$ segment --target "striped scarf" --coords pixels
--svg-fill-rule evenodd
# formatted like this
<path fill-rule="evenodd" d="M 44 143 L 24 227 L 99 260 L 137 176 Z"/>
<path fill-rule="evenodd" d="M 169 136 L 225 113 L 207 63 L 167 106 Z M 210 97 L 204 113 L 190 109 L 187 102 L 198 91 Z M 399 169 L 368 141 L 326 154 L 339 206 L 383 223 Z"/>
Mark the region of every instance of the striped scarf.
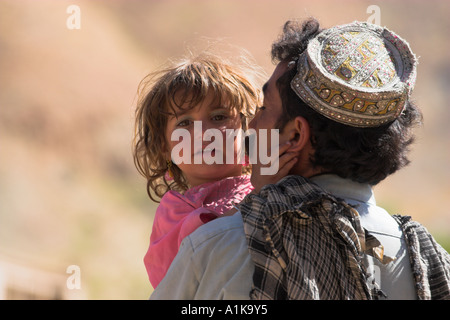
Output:
<path fill-rule="evenodd" d="M 383 254 L 383 248 L 379 241 L 362 228 L 358 212 L 344 201 L 336 198 L 305 178 L 298 176 L 288 176 L 276 184 L 266 186 L 257 194 L 250 194 L 240 204 L 249 250 L 255 266 L 252 289 L 250 293 L 251 299 L 291 299 L 295 300 L 308 299 L 377 299 L 382 293 L 377 285 L 369 282 L 369 276 L 362 262 L 363 254 L 370 254 L 386 264 L 392 260 Z M 431 285 L 426 280 L 430 276 L 416 276 L 420 284 L 419 298 L 449 298 L 450 268 L 450 256 L 440 247 L 434 255 L 429 253 L 430 247 L 437 248 L 429 233 L 421 230 L 419 237 L 407 236 L 410 245 L 416 245 L 426 238 L 430 241 L 423 249 L 432 260 L 428 262 L 435 265 L 438 259 L 442 268 L 431 270 L 429 266 L 412 267 L 418 273 L 429 272 L 440 272 L 439 280 Z M 429 288 L 439 286 L 437 295 L 433 295 Z M 409 221 L 405 228 L 411 233 L 414 229 Z M 418 249 L 416 258 L 411 258 L 413 263 L 423 252 Z"/>

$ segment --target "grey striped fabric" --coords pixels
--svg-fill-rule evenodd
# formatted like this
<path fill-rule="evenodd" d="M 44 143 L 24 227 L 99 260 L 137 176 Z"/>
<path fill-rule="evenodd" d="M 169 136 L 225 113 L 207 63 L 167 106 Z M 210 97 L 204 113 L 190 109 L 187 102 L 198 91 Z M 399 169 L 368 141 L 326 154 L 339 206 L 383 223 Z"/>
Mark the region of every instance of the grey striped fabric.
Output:
<path fill-rule="evenodd" d="M 424 300 L 450 300 L 450 256 L 435 240 L 425 227 L 419 223 L 412 220 L 410 216 L 403 216 L 395 215 L 394 217 L 400 225 L 402 229 L 409 247 L 410 259 L 415 280 L 416 285 L 416 289 L 419 299 Z"/>

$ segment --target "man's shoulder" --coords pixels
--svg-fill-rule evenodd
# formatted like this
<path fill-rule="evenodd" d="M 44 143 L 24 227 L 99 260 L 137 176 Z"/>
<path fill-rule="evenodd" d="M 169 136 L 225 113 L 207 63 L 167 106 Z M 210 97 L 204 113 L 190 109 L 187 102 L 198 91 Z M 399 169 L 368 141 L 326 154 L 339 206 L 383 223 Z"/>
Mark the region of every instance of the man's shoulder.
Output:
<path fill-rule="evenodd" d="M 217 218 L 201 226 L 183 240 L 179 251 L 162 281 L 155 291 L 151 298 L 156 300 L 167 299 L 189 300 L 196 299 L 214 299 L 237 300 L 248 299 L 252 284 L 252 275 L 254 271 L 254 266 L 248 250 L 247 241 L 243 229 L 243 222 L 240 213 L 234 214 L 236 215 Z"/>
<path fill-rule="evenodd" d="M 226 239 L 227 247 L 234 242 L 246 241 L 243 225 L 243 221 L 240 212 L 238 212 L 231 216 L 217 218 L 205 224 L 200 227 L 182 241 L 184 242 L 188 241 L 191 245 L 193 250 L 198 250 L 206 246 L 213 246 L 217 244 L 223 245 L 222 239 Z"/>

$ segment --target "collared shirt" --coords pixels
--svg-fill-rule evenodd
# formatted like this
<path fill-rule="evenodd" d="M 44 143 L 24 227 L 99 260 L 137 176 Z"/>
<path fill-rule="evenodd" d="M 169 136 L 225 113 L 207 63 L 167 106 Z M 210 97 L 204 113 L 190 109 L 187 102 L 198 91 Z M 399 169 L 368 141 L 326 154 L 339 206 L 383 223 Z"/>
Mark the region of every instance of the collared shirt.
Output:
<path fill-rule="evenodd" d="M 254 266 L 249 253 L 241 215 L 238 213 L 233 216 L 220 218 L 212 221 L 198 229 L 184 240 L 176 257 L 168 271 L 166 276 L 152 294 L 151 299 L 249 299 L 249 292 L 251 291 Z M 385 248 L 386 255 L 398 258 L 386 266 L 367 256 L 364 261 L 368 270 L 389 299 L 416 299 L 414 285 L 407 248 L 397 223 L 385 210 L 376 206 L 375 200 L 370 186 L 356 183 L 333 175 L 323 175 L 310 179 L 335 196 L 344 200 L 355 207 L 360 215 L 362 226 L 378 238 Z"/>
<path fill-rule="evenodd" d="M 341 178 L 335 175 L 326 174 L 311 178 L 311 180 L 328 192 L 354 206 L 360 216 L 360 220 L 362 227 L 379 240 L 383 246 L 385 255 L 395 258 L 395 260 L 387 264 L 382 263 L 370 255 L 364 255 L 364 264 L 374 280 L 380 285 L 382 291 L 386 294 L 388 299 L 417 299 L 417 295 L 415 290 L 409 255 L 407 245 L 403 234 L 399 225 L 389 213 L 382 208 L 377 206 L 371 185 L 358 183 L 353 181 Z"/>

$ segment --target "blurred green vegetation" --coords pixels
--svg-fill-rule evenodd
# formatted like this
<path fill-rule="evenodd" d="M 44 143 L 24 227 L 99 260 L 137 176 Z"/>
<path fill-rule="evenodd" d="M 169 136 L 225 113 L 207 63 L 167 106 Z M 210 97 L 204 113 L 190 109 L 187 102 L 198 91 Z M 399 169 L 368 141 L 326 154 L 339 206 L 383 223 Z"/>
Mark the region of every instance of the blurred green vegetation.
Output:
<path fill-rule="evenodd" d="M 435 239 L 446 251 L 450 253 L 450 235 L 446 234 L 434 233 L 433 235 Z"/>

